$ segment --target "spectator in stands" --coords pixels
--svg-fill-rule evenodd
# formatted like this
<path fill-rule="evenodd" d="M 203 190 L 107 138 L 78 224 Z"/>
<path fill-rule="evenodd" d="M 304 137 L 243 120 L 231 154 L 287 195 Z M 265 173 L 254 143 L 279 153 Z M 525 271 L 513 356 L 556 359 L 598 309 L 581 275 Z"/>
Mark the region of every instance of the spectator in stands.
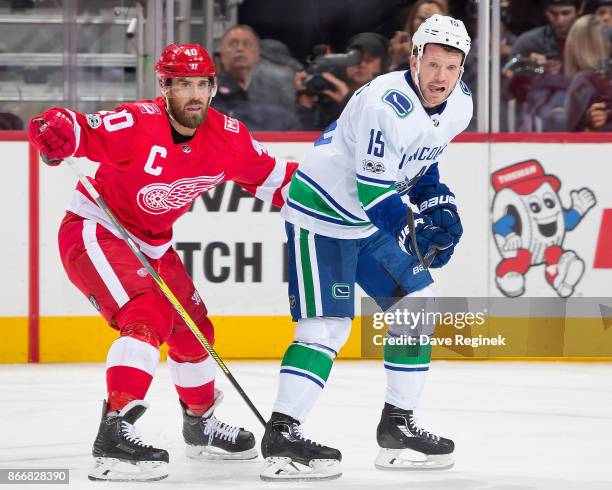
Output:
<path fill-rule="evenodd" d="M 357 49 L 363 54 L 360 64 L 348 67 L 344 77 L 325 72 L 321 76 L 328 82 L 329 88 L 323 90 L 319 93 L 313 93 L 303 84 L 308 75 L 305 71 L 296 73 L 295 80 L 295 85 L 298 92 L 298 108 L 297 112 L 303 130 L 318 130 L 323 129 L 337 119 L 352 95 L 356 90 L 373 79 L 380 74 L 387 73 L 389 65 L 388 40 L 380 34 L 367 32 L 358 34 L 349 40 L 346 50 Z"/>
<path fill-rule="evenodd" d="M 518 104 L 517 125 L 510 130 L 527 131 L 565 131 L 565 102 L 566 92 L 569 82 L 562 70 L 563 52 L 569 30 L 583 9 L 583 0 L 545 0 L 545 14 L 549 24 L 528 31 L 519 36 L 514 43 L 512 50 L 513 59 L 507 64 L 512 67 L 503 73 L 510 78 L 508 85 L 509 98 L 516 100 Z"/>
<path fill-rule="evenodd" d="M 595 2 L 595 9 L 594 14 L 597 20 L 608 27 L 608 28 L 612 28 L 612 0 L 599 0 Z"/>
<path fill-rule="evenodd" d="M 0 130 L 24 130 L 24 123 L 22 119 L 18 116 L 10 112 L 0 112 Z"/>
<path fill-rule="evenodd" d="M 569 32 L 565 54 L 565 71 L 568 77 L 573 77 L 567 94 L 566 127 L 568 131 L 612 131 L 612 64 L 610 56 L 610 43 L 607 31 L 607 26 L 595 15 L 586 15 L 576 21 Z"/>
<path fill-rule="evenodd" d="M 221 41 L 219 56 L 221 68 L 218 80 L 218 90 L 212 104 L 215 109 L 241 120 L 252 130 L 298 130 L 298 121 L 291 109 L 294 103 L 295 97 L 291 81 L 283 83 L 283 78 L 263 69 L 257 70 L 260 59 L 260 44 L 259 37 L 252 28 L 246 25 L 235 25 L 226 31 Z"/>
<path fill-rule="evenodd" d="M 539 2 L 535 4 L 533 0 L 509 0 L 507 7 L 506 20 L 505 22 L 508 27 L 509 31 L 516 35 L 519 35 L 525 32 L 541 26 L 546 23 L 545 13 L 539 8 Z"/>
<path fill-rule="evenodd" d="M 418 27 L 428 18 L 435 14 L 448 15 L 448 5 L 444 6 L 439 0 L 418 0 L 412 7 L 408 15 L 403 31 L 396 31 L 394 36 L 390 41 L 390 70 L 405 70 L 409 68 L 409 61 L 412 49 L 411 37 Z"/>
<path fill-rule="evenodd" d="M 295 73 L 303 69 L 303 65 L 294 58 L 286 44 L 276 39 L 260 39 L 260 59 L 255 68 L 254 78 L 256 81 L 260 79 L 267 80 L 273 79 L 277 81 L 280 91 L 278 94 L 280 104 L 285 107 L 292 107 L 295 101 L 296 96 L 296 92 L 293 81 Z"/>
<path fill-rule="evenodd" d="M 547 74 L 555 75 L 561 73 L 561 61 L 566 37 L 574 21 L 581 15 L 583 8 L 583 0 L 545 0 L 545 13 L 548 24 L 528 31 L 520 35 L 514 43 L 511 54 L 526 56 L 539 65 L 544 65 Z"/>

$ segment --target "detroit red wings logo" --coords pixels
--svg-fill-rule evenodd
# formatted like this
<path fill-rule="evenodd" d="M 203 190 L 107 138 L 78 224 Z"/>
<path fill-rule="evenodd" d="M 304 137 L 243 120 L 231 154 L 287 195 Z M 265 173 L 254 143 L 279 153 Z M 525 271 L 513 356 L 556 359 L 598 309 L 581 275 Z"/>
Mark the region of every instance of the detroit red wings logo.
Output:
<path fill-rule="evenodd" d="M 137 201 L 140 208 L 146 212 L 153 214 L 162 214 L 169 211 L 183 207 L 191 203 L 197 196 L 219 184 L 224 179 L 224 171 L 219 174 L 214 176 L 203 176 L 181 179 L 169 184 L 161 183 L 156 183 L 150 184 L 144 187 L 138 192 Z"/>

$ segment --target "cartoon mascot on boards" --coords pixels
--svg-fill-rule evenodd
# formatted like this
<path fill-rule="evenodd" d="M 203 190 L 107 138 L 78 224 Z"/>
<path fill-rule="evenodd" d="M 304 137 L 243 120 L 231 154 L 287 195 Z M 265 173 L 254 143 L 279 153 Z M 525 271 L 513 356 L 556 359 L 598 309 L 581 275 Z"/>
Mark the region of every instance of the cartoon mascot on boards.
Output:
<path fill-rule="evenodd" d="M 558 192 L 562 184 L 556 176 L 545 174 L 543 167 L 537 160 L 528 160 L 500 169 L 492 174 L 492 184 L 496 192 L 492 207 L 494 240 L 503 259 L 496 268 L 496 284 L 503 294 L 509 297 L 521 296 L 525 291 L 525 274 L 532 266 L 545 264 L 545 278 L 561 298 L 571 296 L 585 269 L 584 261 L 572 250 L 566 250 L 562 247 L 566 231 L 571 231 L 579 224 L 588 210 L 595 206 L 596 200 L 592 191 L 586 188 L 570 191 L 571 207 L 564 210 Z"/>

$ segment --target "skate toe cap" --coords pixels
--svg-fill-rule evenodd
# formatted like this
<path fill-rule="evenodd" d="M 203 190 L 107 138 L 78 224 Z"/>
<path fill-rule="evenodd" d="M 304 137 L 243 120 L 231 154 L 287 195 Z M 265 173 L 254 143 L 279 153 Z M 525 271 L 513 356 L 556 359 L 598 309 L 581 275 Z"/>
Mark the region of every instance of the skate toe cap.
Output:
<path fill-rule="evenodd" d="M 163 449 L 154 449 L 152 453 L 152 459 L 155 461 L 160 461 L 168 463 L 169 461 L 169 452 Z"/>
<path fill-rule="evenodd" d="M 317 458 L 324 459 L 332 459 L 340 461 L 342 460 L 342 456 L 341 452 L 337 449 L 329 447 L 324 447 L 320 454 Z"/>
<path fill-rule="evenodd" d="M 255 447 L 256 442 L 254 434 L 251 431 L 241 430 L 237 438 L 239 445 L 245 449 L 250 449 Z"/>
<path fill-rule="evenodd" d="M 454 452 L 455 446 L 454 442 L 452 440 L 444 438 L 440 438 L 437 444 L 431 450 L 430 454 L 436 454 L 440 455 L 445 454 L 450 454 Z"/>

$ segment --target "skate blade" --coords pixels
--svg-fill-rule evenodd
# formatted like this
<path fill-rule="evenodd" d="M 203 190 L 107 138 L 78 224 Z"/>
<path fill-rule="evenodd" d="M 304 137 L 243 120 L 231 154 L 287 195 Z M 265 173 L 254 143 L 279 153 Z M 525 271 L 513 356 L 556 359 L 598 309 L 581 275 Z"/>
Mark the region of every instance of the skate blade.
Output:
<path fill-rule="evenodd" d="M 210 461 L 211 460 L 249 460 L 256 459 L 258 455 L 257 449 L 253 447 L 247 450 L 238 452 L 231 452 L 212 446 L 202 446 L 186 445 L 186 455 L 189 459 Z"/>
<path fill-rule="evenodd" d="M 375 468 L 382 470 L 402 470 L 415 471 L 444 470 L 452 468 L 454 464 L 451 454 L 435 455 L 429 455 L 408 449 L 391 449 L 381 448 L 379 453 L 375 461 Z"/>
<path fill-rule="evenodd" d="M 297 462 L 288 457 L 267 457 L 264 468 L 259 477 L 264 481 L 316 481 L 333 480 L 338 478 L 343 474 L 340 465 L 340 461 L 333 459 L 315 459 L 310 461 L 308 466 Z"/>
<path fill-rule="evenodd" d="M 140 461 L 136 462 L 123 460 L 112 458 L 96 457 L 94 468 L 88 473 L 88 478 L 93 481 L 114 481 L 118 482 L 141 481 L 141 482 L 162 480 L 168 477 L 168 463 L 161 461 Z"/>

